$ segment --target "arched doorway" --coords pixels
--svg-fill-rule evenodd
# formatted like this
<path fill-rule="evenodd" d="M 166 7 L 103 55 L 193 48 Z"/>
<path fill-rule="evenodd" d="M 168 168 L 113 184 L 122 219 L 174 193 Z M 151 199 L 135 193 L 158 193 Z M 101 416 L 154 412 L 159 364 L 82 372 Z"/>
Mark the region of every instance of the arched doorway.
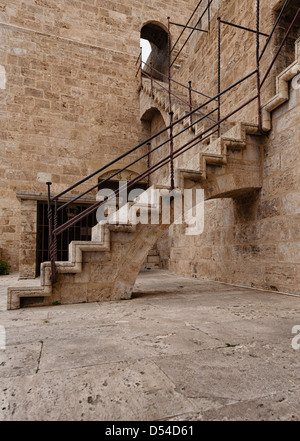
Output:
<path fill-rule="evenodd" d="M 275 64 L 274 70 L 275 76 L 283 71 L 287 67 L 295 60 L 295 44 L 296 40 L 300 37 L 300 16 L 298 16 L 281 51 Z M 290 0 L 290 1 L 283 14 L 280 21 L 275 33 L 275 37 L 273 45 L 274 49 L 274 53 L 277 50 L 283 39 L 299 7 L 299 0 Z M 274 9 L 274 20 L 277 19 L 283 5 L 284 1 L 280 0 L 277 4 Z"/>
<path fill-rule="evenodd" d="M 145 65 L 144 66 L 144 71 L 150 74 L 151 69 L 150 66 L 152 63 L 153 72 L 153 77 L 157 79 L 162 81 L 166 81 L 168 76 L 168 34 L 164 26 L 155 22 L 151 22 L 144 25 L 141 30 L 141 39 L 145 40 L 149 42 L 151 47 L 151 52 Z"/>
<path fill-rule="evenodd" d="M 148 123 L 148 129 L 149 137 L 164 130 L 168 126 L 161 112 L 156 107 L 152 107 L 145 111 L 141 119 Z M 168 132 L 164 131 L 164 132 L 154 138 L 151 143 L 150 149 L 149 162 L 151 167 L 156 164 L 170 153 L 169 148 L 169 144 L 168 142 L 156 150 L 154 149 L 157 147 L 168 139 Z M 169 170 L 169 164 L 166 164 L 150 175 L 150 184 L 168 184 Z"/>

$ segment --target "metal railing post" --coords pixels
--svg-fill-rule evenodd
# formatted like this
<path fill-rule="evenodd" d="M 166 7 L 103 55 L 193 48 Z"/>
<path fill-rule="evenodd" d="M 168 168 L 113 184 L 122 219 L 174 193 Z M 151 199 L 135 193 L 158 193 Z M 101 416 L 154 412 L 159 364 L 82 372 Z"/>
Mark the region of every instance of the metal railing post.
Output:
<path fill-rule="evenodd" d="M 258 127 L 261 132 L 263 131 L 262 126 L 262 120 L 261 99 L 261 90 L 260 69 L 260 0 L 256 0 L 256 61 L 257 75 L 257 79 L 258 109 Z"/>
<path fill-rule="evenodd" d="M 141 89 L 143 89 L 143 65 L 142 54 L 143 50 L 142 52 L 142 47 L 140 47 L 140 67 L 141 83 Z"/>
<path fill-rule="evenodd" d="M 191 85 L 192 83 L 193 82 L 189 81 L 189 106 L 190 112 L 192 112 L 193 108 L 192 103 L 192 89 Z M 191 113 L 190 117 L 190 125 L 192 125 L 193 120 L 192 115 Z"/>
<path fill-rule="evenodd" d="M 150 167 L 150 156 L 151 148 L 151 144 L 149 141 L 147 144 L 147 153 L 148 151 L 147 160 L 147 171 L 149 171 Z M 149 173 L 147 177 L 148 181 L 147 183 L 149 189 L 150 186 L 150 175 Z"/>
<path fill-rule="evenodd" d="M 58 219 L 57 200 L 55 200 L 54 217 L 54 230 L 56 230 L 58 226 Z M 57 260 L 57 235 L 55 234 L 53 234 L 53 241 L 54 257 L 55 263 Z"/>
<path fill-rule="evenodd" d="M 154 94 L 153 81 L 153 66 L 151 61 L 150 63 L 150 67 L 151 83 L 151 94 L 152 98 L 154 98 Z"/>
<path fill-rule="evenodd" d="M 168 17 L 168 75 L 169 93 L 169 110 L 171 113 L 172 109 L 171 90 L 171 43 L 170 24 L 170 17 Z"/>
<path fill-rule="evenodd" d="M 221 19 L 222 18 L 218 17 L 218 65 L 218 124 L 218 137 L 220 137 L 221 131 L 220 125 L 221 115 L 221 94 L 220 96 L 221 90 Z"/>
<path fill-rule="evenodd" d="M 173 157 L 174 149 L 173 127 L 173 120 L 174 112 L 172 111 L 169 112 L 170 120 L 170 178 L 171 190 L 175 189 L 174 188 L 174 161 Z"/>
<path fill-rule="evenodd" d="M 52 183 L 47 181 L 46 186 L 47 184 L 48 202 L 48 213 L 47 211 L 48 216 L 49 236 L 49 241 L 48 245 L 50 262 L 51 262 L 51 280 L 53 284 L 55 281 L 55 257 L 53 245 L 53 227 L 52 218 L 53 216 L 51 204 L 51 187 Z"/>
<path fill-rule="evenodd" d="M 103 180 L 101 185 L 143 159 L 148 160 L 148 165 L 146 170 L 130 181 L 131 186 L 148 176 L 148 185 L 150 185 L 149 175 L 153 173 L 170 163 L 170 169 L 171 187 L 174 188 L 174 160 L 198 144 L 200 140 L 204 140 L 216 132 L 221 133 L 221 124 L 226 121 L 252 103 L 257 103 L 261 98 L 262 88 L 286 40 L 300 13 L 300 7 L 290 25 L 267 70 L 263 76 L 260 61 L 270 41 L 270 36 L 260 55 L 260 36 L 268 36 L 260 31 L 260 0 L 257 0 L 257 21 L 255 30 L 238 25 L 226 22 L 218 18 L 218 93 L 213 97 L 203 94 L 208 100 L 199 106 L 193 108 L 189 113 L 185 113 L 174 121 L 174 116 L 171 106 L 169 110 L 170 125 L 159 131 L 134 147 L 87 176 L 52 198 L 50 192 L 51 183 L 47 183 L 48 187 L 49 246 L 52 266 L 52 277 L 55 281 L 55 261 L 56 257 L 55 242 L 56 236 L 61 234 L 77 222 L 95 211 L 102 202 L 97 202 L 73 218 L 57 227 L 57 213 L 72 203 L 98 187 L 99 183 L 79 195 L 73 197 L 67 202 L 55 208 L 54 220 L 55 228 L 53 230 L 53 216 L 51 204 L 83 183 L 89 180 L 144 146 L 148 144 L 148 150 L 128 164 Z M 227 24 L 254 33 L 257 39 L 256 48 L 257 68 L 253 71 L 221 91 L 221 55 L 222 49 L 221 30 L 221 24 Z M 258 89 L 256 95 L 225 116 L 221 115 L 221 98 L 230 91 L 250 78 L 257 75 Z M 205 129 L 179 148 L 174 149 L 174 140 L 191 127 L 216 112 L 218 112 L 218 118 L 210 127 Z M 151 78 L 153 83 L 166 90 L 169 94 L 170 104 L 172 96 L 183 101 L 171 91 L 171 81 L 182 85 L 171 77 L 171 70 L 175 57 L 171 64 L 172 52 L 170 48 L 171 40 L 170 27 L 173 23 L 168 18 L 169 73 L 168 71 L 169 85 L 164 88 L 156 79 L 144 72 L 143 76 Z M 190 117 L 199 113 L 211 103 L 217 102 L 218 106 L 205 115 L 201 116 L 197 122 L 193 116 L 193 125 L 175 131 L 183 121 L 187 121 Z M 153 153 L 168 143 L 170 147 L 170 151 L 167 157 L 154 163 Z M 150 165 L 150 142 L 169 131 L 169 136 L 162 142 L 152 147 L 151 152 L 151 159 L 152 165 Z M 277 19 L 270 35 L 272 37 L 279 22 Z M 200 93 L 190 86 L 184 85 L 192 93 Z M 191 108 L 193 104 L 191 97 L 189 102 L 184 101 L 186 106 Z M 290 0 L 286 0 L 285 5 L 280 13 L 281 17 Z M 261 75 L 263 80 L 258 81 Z"/>

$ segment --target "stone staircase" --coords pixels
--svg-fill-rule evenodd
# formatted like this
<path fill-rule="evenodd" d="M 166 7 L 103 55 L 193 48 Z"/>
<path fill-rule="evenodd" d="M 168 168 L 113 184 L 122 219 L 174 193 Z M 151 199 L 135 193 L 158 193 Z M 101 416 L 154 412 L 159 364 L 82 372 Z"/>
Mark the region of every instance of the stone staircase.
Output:
<path fill-rule="evenodd" d="M 168 181 L 158 183 L 147 190 L 134 201 L 112 215 L 108 222 L 100 222 L 93 229 L 91 242 L 71 242 L 69 246 L 69 262 L 56 262 L 57 282 L 52 285 L 50 279 L 50 263 L 46 262 L 41 265 L 40 286 L 16 286 L 8 288 L 8 309 L 16 309 L 21 307 L 90 302 L 129 299 L 138 274 L 149 252 L 169 225 L 161 222 L 161 207 L 160 200 L 151 198 L 152 189 L 160 190 L 160 197 L 170 190 Z M 188 160 L 183 159 L 183 155 L 175 160 L 175 189 L 200 188 L 204 190 L 205 199 L 232 197 L 261 188 L 262 184 L 261 135 L 256 125 L 239 122 L 223 126 L 220 138 L 210 137 L 209 142 L 199 143 L 194 147 Z M 271 118 L 270 113 L 277 107 L 289 99 L 288 82 L 300 72 L 300 39 L 296 43 L 296 61 L 277 77 L 276 94 L 270 101 L 263 106 L 263 128 L 270 130 Z M 168 112 L 168 104 L 163 93 L 150 96 L 146 82 L 140 96 L 142 105 L 158 105 Z M 132 216 L 128 218 L 126 212 L 139 213 L 140 218 L 149 219 L 150 213 L 154 213 L 159 221 L 155 223 L 137 223 Z M 176 119 L 183 115 L 181 104 L 174 102 L 172 109 Z M 201 128 L 196 128 L 194 133 L 189 133 L 190 138 Z"/>
<path fill-rule="evenodd" d="M 151 87 L 151 80 L 147 78 L 143 78 L 143 88 L 140 93 L 147 95 L 158 106 L 160 110 L 167 113 L 171 111 L 173 112 L 173 120 L 174 122 L 188 114 L 190 111 L 187 101 L 188 101 L 187 97 L 176 91 L 174 96 L 171 97 L 171 110 L 170 107 L 168 89 L 168 84 L 164 82 L 156 80 L 156 83 L 153 83 L 153 87 Z M 216 121 L 216 113 L 213 114 L 199 122 L 194 124 L 193 126 L 188 129 L 188 132 L 197 136 L 203 132 L 210 129 L 211 125 Z M 185 129 L 208 113 L 213 110 L 213 103 L 210 107 L 204 106 L 200 111 L 195 113 L 190 117 L 184 118 L 181 125 L 180 130 Z M 225 121 L 221 127 L 221 134 L 225 133 L 235 124 L 233 123 Z M 202 142 L 208 145 L 212 140 L 217 139 L 217 133 L 214 133 Z M 195 108 L 201 105 L 201 102 L 193 103 L 193 107 Z M 179 132 L 179 126 L 176 131 Z"/>
<path fill-rule="evenodd" d="M 238 123 L 219 138 L 213 141 L 208 145 L 204 145 L 186 164 L 184 168 L 179 166 L 175 172 L 175 186 L 182 189 L 187 186 L 185 180 L 194 181 L 198 181 L 205 194 L 205 200 L 216 198 L 229 197 L 233 197 L 252 190 L 261 188 L 262 184 L 261 165 L 261 148 L 259 139 L 252 138 L 252 135 L 260 135 L 257 125 Z"/>
<path fill-rule="evenodd" d="M 56 262 L 57 281 L 53 285 L 50 279 L 51 265 L 49 261 L 41 264 L 40 286 L 16 286 L 8 288 L 8 294 L 7 305 L 8 309 L 16 309 L 27 306 L 44 306 L 56 304 L 69 304 L 110 300 L 130 299 L 136 278 L 145 259 L 149 252 L 154 246 L 161 235 L 168 226 L 161 223 L 152 225 L 149 219 L 150 214 L 159 219 L 161 206 L 159 199 L 152 196 L 152 190 L 159 190 L 162 194 L 170 189 L 164 186 L 150 188 L 132 202 L 110 215 L 109 220 L 99 222 L 92 230 L 92 242 L 86 242 L 72 241 L 69 246 L 69 260 L 65 262 Z M 136 217 L 138 212 L 138 217 L 143 223 L 138 223 Z"/>
<path fill-rule="evenodd" d="M 187 185 L 186 181 L 197 182 L 205 192 L 205 199 L 232 197 L 262 187 L 260 133 L 257 125 L 244 122 L 238 122 L 226 121 L 221 126 L 221 135 L 218 139 L 217 134 L 212 134 L 193 148 L 193 157 L 183 155 L 175 161 L 175 187 L 183 189 Z M 266 103 L 262 107 L 262 127 L 265 132 L 271 131 L 271 112 L 289 99 L 289 81 L 295 77 L 300 71 L 300 38 L 295 43 L 295 61 L 276 77 L 276 94 Z M 163 114 L 170 111 L 168 95 L 167 91 L 168 87 L 167 83 L 159 82 L 164 88 L 154 85 L 151 89 L 151 81 L 146 78 L 141 93 L 141 116 L 145 110 L 144 106 L 156 105 Z M 187 141 L 207 130 L 213 125 L 212 121 L 206 118 L 190 129 L 181 143 L 183 144 Z M 175 121 L 188 113 L 187 106 L 172 96 L 172 109 Z M 188 116 L 176 129 L 177 133 L 191 124 Z M 204 106 L 201 110 L 204 114 L 212 110 Z M 203 115 L 197 112 L 193 117 L 197 120 Z"/>
<path fill-rule="evenodd" d="M 261 177 L 261 157 L 259 141 L 253 139 L 250 135 L 260 135 L 257 125 L 240 122 L 224 122 L 221 126 L 221 135 L 218 139 L 217 132 L 209 135 L 211 126 L 215 123 L 210 119 L 206 118 L 196 124 L 180 137 L 180 143 L 175 139 L 175 145 L 185 144 L 187 141 L 191 141 L 204 131 L 208 133 L 208 137 L 200 142 L 187 153 L 175 160 L 175 187 L 183 189 L 192 184 L 205 190 L 205 200 L 219 197 L 232 197 L 243 192 L 261 188 L 262 184 Z M 143 85 L 141 104 L 141 115 L 145 112 L 145 107 L 157 106 L 162 114 L 170 110 L 166 83 L 158 82 L 165 88 L 161 90 L 159 86 L 151 86 L 151 81 L 146 79 Z M 174 114 L 174 122 L 188 113 L 187 106 L 176 98 L 172 97 L 172 110 Z M 182 124 L 178 124 L 174 132 L 178 133 L 190 125 L 190 117 L 182 119 Z M 193 117 L 196 121 L 202 117 L 205 112 L 212 110 L 204 107 L 201 114 L 197 112 Z M 161 183 L 168 185 L 169 177 Z"/>
<path fill-rule="evenodd" d="M 160 191 L 160 198 L 171 190 L 167 182 L 150 187 L 135 200 L 111 215 L 108 222 L 100 222 L 92 230 L 92 242 L 72 241 L 69 246 L 69 261 L 56 263 L 57 282 L 52 284 L 50 278 L 51 265 L 49 261 L 41 264 L 40 286 L 16 286 L 8 288 L 8 309 L 17 309 L 21 307 L 40 306 L 47 306 L 55 304 L 72 304 L 76 303 L 130 299 L 137 276 L 147 257 L 163 233 L 170 225 L 161 223 L 161 202 L 151 196 L 152 189 Z M 257 132 L 257 127 L 241 124 L 233 127 L 225 134 L 208 145 L 204 145 L 202 151 L 197 151 L 184 168 L 177 166 L 175 170 L 175 188 L 181 190 L 188 188 L 204 188 L 205 199 L 227 196 L 261 187 L 260 159 L 259 146 L 246 143 L 246 137 Z M 128 212 L 139 213 L 140 224 L 127 216 Z M 208 171 L 211 166 L 218 167 L 221 173 L 215 175 Z M 247 158 L 252 148 L 258 152 L 255 157 Z M 149 216 L 156 213 L 156 223 L 151 224 Z M 231 158 L 231 154 L 242 153 L 240 158 Z M 243 176 L 247 168 L 247 177 Z"/>

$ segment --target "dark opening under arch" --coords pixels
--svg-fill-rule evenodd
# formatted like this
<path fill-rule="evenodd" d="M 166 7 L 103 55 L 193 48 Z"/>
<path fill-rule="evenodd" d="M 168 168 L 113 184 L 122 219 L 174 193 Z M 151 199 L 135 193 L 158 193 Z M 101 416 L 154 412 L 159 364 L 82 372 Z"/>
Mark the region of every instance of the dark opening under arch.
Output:
<path fill-rule="evenodd" d="M 147 61 L 147 65 L 144 66 L 144 70 L 148 73 L 150 73 L 150 63 L 152 63 L 153 71 L 153 77 L 159 80 L 167 81 L 168 71 L 168 34 L 164 28 L 160 25 L 156 23 L 151 22 L 143 26 L 141 30 L 141 38 L 149 41 L 152 50 L 150 55 Z"/>
<path fill-rule="evenodd" d="M 275 66 L 275 73 L 277 74 L 281 72 L 295 60 L 295 44 L 296 40 L 300 37 L 300 15 L 299 14 L 292 28 L 284 46 L 280 53 Z M 290 0 L 283 14 L 280 22 L 275 34 L 274 50 L 277 50 L 288 29 L 290 24 L 295 16 L 297 11 L 299 7 L 299 0 Z M 281 0 L 275 8 L 274 13 L 274 22 L 277 18 L 279 13 L 285 1 Z"/>

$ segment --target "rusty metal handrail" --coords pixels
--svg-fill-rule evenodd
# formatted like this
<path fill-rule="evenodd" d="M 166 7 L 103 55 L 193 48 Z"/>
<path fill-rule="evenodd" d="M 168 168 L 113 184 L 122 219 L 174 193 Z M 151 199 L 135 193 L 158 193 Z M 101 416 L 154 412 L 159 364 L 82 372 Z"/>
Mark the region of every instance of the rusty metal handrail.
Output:
<path fill-rule="evenodd" d="M 200 0 L 196 7 L 195 8 L 191 16 L 184 27 L 184 28 L 180 34 L 176 41 L 172 47 L 171 51 L 172 53 L 179 42 L 186 29 L 189 28 L 189 25 L 191 21 L 200 7 L 203 1 L 204 0 Z M 213 0 L 208 0 L 208 4 L 204 12 L 198 20 L 196 24 L 196 26 L 197 26 L 203 17 L 206 11 L 208 11 L 208 17 L 210 21 L 210 7 Z M 190 38 L 190 35 L 187 40 Z M 185 45 L 186 41 L 184 44 Z"/>
<path fill-rule="evenodd" d="M 127 156 L 134 152 L 161 135 L 166 132 L 169 131 L 171 126 L 170 125 L 148 138 L 144 141 L 139 144 L 110 162 L 104 166 L 100 168 L 81 180 L 69 187 L 67 189 L 52 197 L 51 201 L 57 200 L 77 187 L 116 163 L 123 159 Z M 190 112 L 176 120 L 173 125 L 176 125 L 180 123 L 185 119 L 198 112 L 204 107 L 216 100 L 220 96 L 225 94 L 255 74 L 256 69 L 241 79 L 237 81 L 231 85 Z M 205 118 L 208 115 L 204 115 L 203 117 L 196 121 L 191 125 L 184 129 L 179 133 L 181 134 Z M 215 109 L 207 114 L 209 114 L 217 110 Z M 162 144 L 164 144 L 168 141 L 166 141 Z"/>
<path fill-rule="evenodd" d="M 151 69 L 160 75 L 166 78 L 169 76 L 161 72 L 152 66 L 150 66 L 147 62 L 143 62 L 143 64 Z M 188 88 L 190 87 L 178 81 L 173 78 L 171 78 L 171 81 L 180 86 L 186 89 L 190 89 Z M 192 92 L 199 94 L 206 98 L 212 98 L 211 96 L 197 90 L 192 88 Z M 139 68 L 136 75 L 136 77 L 141 68 L 140 66 Z M 143 74 L 147 72 L 143 71 Z"/>
<path fill-rule="evenodd" d="M 148 146 L 152 144 L 147 141 L 147 152 L 130 163 L 123 167 L 100 182 L 99 182 L 81 194 L 76 196 L 69 201 L 62 205 L 58 207 L 57 211 L 60 211 L 67 207 L 92 191 L 101 186 L 115 177 L 121 172 L 131 167 L 141 160 L 149 157 L 149 150 Z M 179 136 L 191 128 L 198 123 L 202 121 L 209 115 L 217 111 L 217 107 L 207 114 L 202 116 L 197 120 L 193 122 L 187 127 L 183 129 L 177 133 L 173 135 L 173 140 Z M 169 138 L 164 141 L 157 146 L 152 149 L 151 154 L 165 145 L 169 142 Z M 57 201 L 57 196 L 55 196 L 55 201 Z"/>
<path fill-rule="evenodd" d="M 168 89 L 164 86 L 162 85 L 152 77 L 145 72 L 143 72 L 145 76 L 149 78 L 153 82 L 156 84 L 162 89 L 166 91 L 172 95 L 174 97 L 180 101 L 184 104 L 186 104 L 190 110 L 191 111 L 196 109 L 196 107 L 191 105 L 191 100 L 188 102 L 184 100 L 176 94 Z M 213 120 L 211 121 L 216 121 L 216 120 L 209 117 L 207 118 Z M 198 112 L 201 113 L 203 112 Z M 191 88 L 190 90 L 192 90 Z M 204 115 L 203 113 L 202 115 Z"/>
<path fill-rule="evenodd" d="M 171 68 L 172 67 L 182 51 L 186 45 L 193 34 L 195 30 L 200 30 L 196 28 L 206 13 L 208 14 L 208 27 L 210 24 L 210 8 L 213 1 L 214 0 L 208 0 L 208 3 L 201 15 L 196 24 L 191 31 L 189 35 L 184 42 L 175 57 L 171 64 Z M 174 45 L 171 50 L 171 54 L 173 52 L 175 48 L 179 41 L 179 38 Z M 200 1 L 196 8 L 195 12 L 198 10 L 202 3 L 202 1 Z M 180 37 L 184 34 L 183 33 L 187 27 L 187 25 L 186 24 L 185 28 L 180 36 Z"/>
<path fill-rule="evenodd" d="M 203 135 L 210 136 L 213 129 L 218 126 L 242 108 L 249 104 L 249 101 L 245 105 L 241 106 L 236 110 L 232 112 L 220 121 L 215 122 L 214 124 L 203 132 L 199 134 L 192 140 L 183 146 L 185 147 L 189 145 L 197 139 L 197 143 L 204 140 Z M 60 234 L 68 228 L 90 213 L 89 209 L 87 209 L 81 213 L 54 230 L 53 231 L 54 235 Z M 256 70 L 255 70 L 221 92 L 220 96 L 228 92 L 239 84 L 245 81 L 256 73 Z M 73 201 L 77 200 L 102 184 L 108 181 L 120 172 L 120 169 L 118 171 L 78 196 Z M 57 200 L 61 195 L 66 193 L 75 188 L 90 178 L 90 177 L 87 177 L 72 186 L 68 189 L 52 198 L 52 201 Z M 180 133 L 174 135 L 174 138 L 185 132 L 194 125 L 205 118 L 207 118 L 205 114 L 204 116 L 179 132 Z M 121 170 L 125 170 L 147 156 L 148 152 L 126 166 Z M 195 109 L 193 111 L 176 121 L 173 125 L 177 124 L 184 119 L 195 113 Z M 135 178 L 134 182 L 144 179 L 146 171 L 142 173 Z M 167 139 L 150 152 L 157 150 L 170 141 L 170 139 Z M 206 104 L 215 100 L 219 96 L 217 95 L 199 107 L 200 109 Z M 128 153 L 126 153 L 110 163 L 110 165 L 119 161 L 119 158 L 123 158 Z M 149 139 L 153 139 L 159 135 L 155 134 L 145 142 L 149 144 Z M 170 129 L 170 126 L 158 133 L 161 134 Z M 182 147 L 173 153 L 181 152 Z M 65 207 L 71 203 L 71 200 L 63 206 Z M 258 97 L 256 96 L 250 100 L 251 102 Z M 91 177 L 97 174 L 95 171 L 91 176 Z M 154 165 L 155 166 L 159 166 L 159 163 Z M 105 169 L 108 165 L 101 168 Z M 209 113 L 216 111 L 215 109 Z"/>
<path fill-rule="evenodd" d="M 48 208 L 49 230 L 49 243 L 51 263 L 51 279 L 54 283 L 56 279 L 55 272 L 55 264 L 57 252 L 57 236 L 69 228 L 80 220 L 96 210 L 104 201 L 97 202 L 90 207 L 60 226 L 57 225 L 57 202 L 59 198 L 114 164 L 137 150 L 143 146 L 147 145 L 148 149 L 146 153 L 122 169 L 124 170 L 141 159 L 148 158 L 148 165 L 146 170 L 130 181 L 125 185 L 129 188 L 136 183 L 148 177 L 148 185 L 150 175 L 169 163 L 171 167 L 171 179 L 172 177 L 172 167 L 175 159 L 217 131 L 219 135 L 221 124 L 257 99 L 260 104 L 261 89 L 273 66 L 296 20 L 300 13 L 300 6 L 298 9 L 284 37 L 280 46 L 272 60 L 262 80 L 260 80 L 260 64 L 261 56 L 265 51 L 270 41 L 269 37 L 261 53 L 259 50 L 259 38 L 260 34 L 259 23 L 259 10 L 260 0 L 257 0 L 257 24 L 256 28 L 257 40 L 257 66 L 255 70 L 222 91 L 218 91 L 218 94 L 208 100 L 203 104 L 194 109 L 174 122 L 172 112 L 170 112 L 170 125 L 112 161 L 57 195 L 51 198 L 51 183 L 47 183 L 48 189 Z M 218 108 L 201 117 L 200 120 L 193 122 L 185 128 L 176 134 L 173 134 L 174 127 L 185 119 L 190 117 L 204 107 L 216 100 L 220 103 L 220 98 L 235 87 L 256 74 L 257 76 L 257 94 L 224 117 L 221 118 L 219 113 L 218 121 L 200 133 L 176 150 L 173 149 L 173 141 L 175 137 L 180 135 L 191 128 L 201 120 L 206 118 L 212 113 L 220 109 L 218 105 Z M 151 166 L 149 161 L 150 153 L 160 148 L 169 142 L 171 147 L 169 155 Z M 167 131 L 170 133 L 169 138 L 157 146 L 150 152 L 149 148 L 151 141 Z M 100 185 L 102 185 L 118 173 L 118 171 L 80 195 L 76 196 L 73 200 L 77 200 Z M 54 224 L 51 202 L 55 202 Z M 285 4 L 283 8 L 287 6 L 290 0 L 286 0 Z M 278 26 L 279 22 L 278 19 L 274 26 Z M 270 35 L 273 35 L 275 31 L 273 29 Z M 113 192 L 118 195 L 118 189 Z M 222 23 L 219 18 L 219 25 Z M 261 124 L 260 117 L 259 124 Z"/>
<path fill-rule="evenodd" d="M 252 102 L 257 98 L 257 94 L 245 103 L 227 115 L 222 120 L 217 122 L 211 127 L 199 134 L 193 139 L 189 141 L 185 144 L 159 161 L 159 162 L 153 165 L 148 169 L 139 175 L 128 182 L 118 190 L 114 190 L 111 192 L 118 196 L 120 190 L 131 187 L 135 184 L 156 171 L 181 155 L 207 138 L 212 134 L 211 130 L 219 125 L 219 124 L 225 122 L 229 118 Z M 56 235 L 60 234 L 67 229 L 89 214 L 97 210 L 99 206 L 100 206 L 108 200 L 99 201 L 94 204 L 78 215 L 68 221 L 64 224 L 57 228 L 54 232 Z M 144 156 L 148 155 L 148 153 Z"/>

